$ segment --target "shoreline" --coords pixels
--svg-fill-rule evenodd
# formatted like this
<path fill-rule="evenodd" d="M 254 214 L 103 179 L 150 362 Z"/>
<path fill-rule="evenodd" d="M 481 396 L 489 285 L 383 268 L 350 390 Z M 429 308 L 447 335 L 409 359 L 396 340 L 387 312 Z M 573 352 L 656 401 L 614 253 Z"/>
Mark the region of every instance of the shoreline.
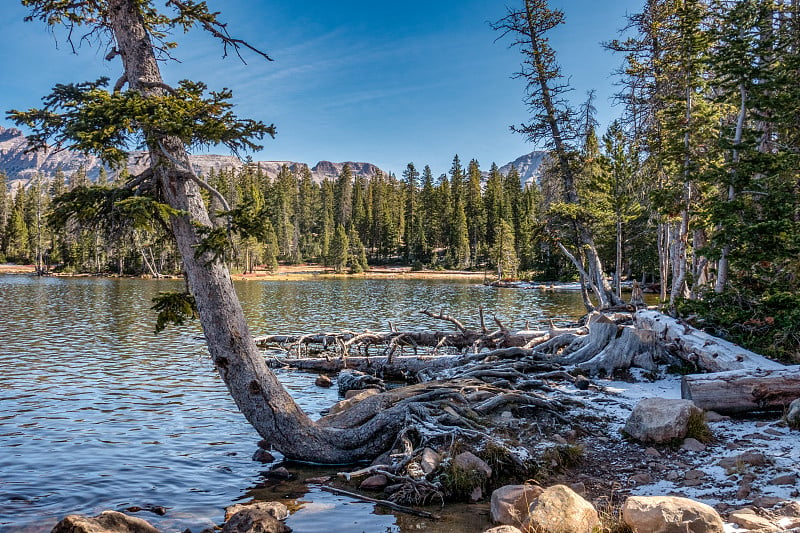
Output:
<path fill-rule="evenodd" d="M 257 270 L 252 273 L 231 273 L 231 278 L 235 281 L 250 281 L 255 280 L 266 281 L 301 281 L 321 279 L 456 279 L 483 282 L 494 278 L 483 272 L 448 270 L 428 270 L 414 271 L 409 267 L 373 267 L 369 271 L 357 274 L 341 273 L 336 273 L 331 269 L 315 264 L 304 264 L 300 265 L 280 265 L 276 271 Z M 109 273 L 49 273 L 48 275 L 59 277 L 122 277 L 134 279 L 180 279 L 179 275 L 166 275 L 156 278 L 149 276 L 120 275 Z M 35 265 L 22 265 L 7 263 L 0 265 L 0 274 L 36 274 Z"/>

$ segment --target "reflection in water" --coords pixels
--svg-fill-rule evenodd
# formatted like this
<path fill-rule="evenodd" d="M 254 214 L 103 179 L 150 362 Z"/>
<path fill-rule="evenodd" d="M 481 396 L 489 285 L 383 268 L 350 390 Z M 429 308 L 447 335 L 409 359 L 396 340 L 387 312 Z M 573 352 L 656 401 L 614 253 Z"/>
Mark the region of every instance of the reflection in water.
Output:
<path fill-rule="evenodd" d="M 250 495 L 244 489 L 258 486 L 264 466 L 249 460 L 259 437 L 240 415 L 210 364 L 198 325 L 170 329 L 156 336 L 150 300 L 158 291 L 180 289 L 180 282 L 81 278 L 67 279 L 0 275 L 0 451 L 0 531 L 46 531 L 65 513 L 95 514 L 103 510 L 152 505 L 168 506 L 167 516 L 141 515 L 165 531 L 201 530 L 221 521 L 223 507 Z M 426 307 L 441 308 L 475 326 L 479 304 L 510 326 L 544 326 L 545 315 L 573 317 L 581 313 L 580 298 L 573 294 L 544 294 L 530 290 L 500 290 L 462 283 L 411 281 L 340 280 L 297 282 L 247 282 L 236 285 L 254 334 L 364 329 L 386 330 L 390 320 L 401 329 L 448 326 L 417 313 Z M 311 488 L 289 522 L 296 531 L 410 531 L 399 518 L 368 505 Z M 312 417 L 337 400 L 335 390 L 312 387 L 313 376 L 284 372 L 279 376 Z"/>

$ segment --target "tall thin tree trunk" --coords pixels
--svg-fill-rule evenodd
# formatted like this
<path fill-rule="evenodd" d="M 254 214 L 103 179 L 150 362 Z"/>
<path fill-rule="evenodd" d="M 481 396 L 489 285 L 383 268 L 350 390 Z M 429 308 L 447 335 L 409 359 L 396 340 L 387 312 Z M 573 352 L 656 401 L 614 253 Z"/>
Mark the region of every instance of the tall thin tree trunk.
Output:
<path fill-rule="evenodd" d="M 691 154 L 690 150 L 693 102 L 692 88 L 687 83 L 686 94 L 686 106 L 684 144 L 683 193 L 680 223 L 678 229 L 673 248 L 674 253 L 673 257 L 674 269 L 672 288 L 670 295 L 669 309 L 674 312 L 677 299 L 681 297 L 686 297 L 688 293 L 686 280 L 688 271 L 688 247 L 690 218 L 689 214 L 692 198 L 692 187 L 690 178 L 691 166 Z"/>
<path fill-rule="evenodd" d="M 667 298 L 667 290 L 670 273 L 670 225 L 666 222 L 659 222 L 657 232 L 658 240 L 659 270 L 660 289 L 659 292 L 659 298 L 661 302 L 666 302 Z"/>
<path fill-rule="evenodd" d="M 621 298 L 622 249 L 622 221 L 620 216 L 618 214 L 616 222 L 616 243 L 615 266 L 615 290 L 617 297 Z"/>
<path fill-rule="evenodd" d="M 294 401 L 267 366 L 251 335 L 227 268 L 223 262 L 213 259 L 210 252 L 198 257 L 194 254 L 201 240 L 196 225 L 211 227 L 211 221 L 194 177 L 186 171 L 176 168 L 170 160 L 177 160 L 188 170 L 190 161 L 180 138 L 166 137 L 147 137 L 151 168 L 158 181 L 166 202 L 183 214 L 172 217 L 171 224 L 179 252 L 182 257 L 188 284 L 197 304 L 198 313 L 211 357 L 239 409 L 263 438 L 288 458 L 327 463 L 346 463 L 374 457 L 390 447 L 404 422 L 404 417 L 398 417 L 388 408 L 357 428 L 341 429 L 313 423 Z M 148 96 L 162 94 L 163 83 L 138 0 L 108 0 L 109 20 L 123 64 L 126 78 L 131 89 Z"/>
<path fill-rule="evenodd" d="M 737 119 L 736 127 L 733 144 L 730 179 L 727 196 L 727 202 L 733 202 L 736 197 L 735 181 L 738 170 L 737 166 L 740 156 L 738 148 L 742 140 L 744 123 L 746 114 L 747 96 L 747 91 L 744 83 L 740 83 L 739 87 L 740 91 L 740 107 Z M 714 289 L 717 294 L 723 292 L 728 282 L 729 276 L 729 263 L 730 243 L 728 242 L 723 246 L 717 269 L 717 277 Z"/>
<path fill-rule="evenodd" d="M 547 122 L 550 129 L 561 174 L 563 180 L 565 199 L 568 204 L 578 204 L 579 200 L 575 183 L 574 173 L 569 161 L 568 152 L 564 140 L 555 104 L 552 98 L 545 61 L 542 55 L 541 46 L 533 18 L 534 7 L 531 0 L 525 0 L 525 7 L 528 36 L 530 40 L 532 57 L 536 69 L 537 81 L 541 90 L 542 100 L 547 116 Z M 596 294 L 601 309 L 609 306 L 624 303 L 614 293 L 610 285 L 603 275 L 603 268 L 590 230 L 582 223 L 578 223 L 579 242 L 587 251 L 589 275 L 585 277 L 596 286 Z"/>

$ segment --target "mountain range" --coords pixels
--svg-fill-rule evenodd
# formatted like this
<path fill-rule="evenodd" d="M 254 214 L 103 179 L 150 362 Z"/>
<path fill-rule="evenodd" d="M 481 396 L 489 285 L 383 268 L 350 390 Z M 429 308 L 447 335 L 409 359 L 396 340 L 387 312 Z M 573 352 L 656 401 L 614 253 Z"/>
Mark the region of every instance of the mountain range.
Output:
<path fill-rule="evenodd" d="M 28 152 L 26 138 L 19 129 L 0 127 L 0 171 L 6 174 L 11 189 L 26 185 L 33 176 L 40 175 L 50 178 L 60 171 L 68 177 L 82 168 L 91 180 L 95 181 L 104 165 L 98 158 L 68 150 L 54 150 Z M 320 182 L 327 179 L 336 179 L 344 166 L 348 164 L 354 176 L 372 177 L 379 169 L 375 164 L 363 162 L 340 162 L 320 161 L 310 168 L 313 181 Z M 541 170 L 541 164 L 546 156 L 546 152 L 534 151 L 500 167 L 500 171 L 506 174 L 513 164 L 519 172 L 522 185 L 537 181 Z M 190 157 L 194 169 L 200 175 L 208 175 L 212 170 L 216 171 L 244 166 L 243 161 L 234 156 L 198 154 Z M 287 161 L 254 161 L 269 177 L 275 177 L 284 165 L 295 171 L 310 166 L 306 163 Z M 135 175 L 144 170 L 149 163 L 149 156 L 143 152 L 132 152 L 129 158 L 127 168 L 130 173 Z M 110 175 L 115 174 L 106 167 Z"/>

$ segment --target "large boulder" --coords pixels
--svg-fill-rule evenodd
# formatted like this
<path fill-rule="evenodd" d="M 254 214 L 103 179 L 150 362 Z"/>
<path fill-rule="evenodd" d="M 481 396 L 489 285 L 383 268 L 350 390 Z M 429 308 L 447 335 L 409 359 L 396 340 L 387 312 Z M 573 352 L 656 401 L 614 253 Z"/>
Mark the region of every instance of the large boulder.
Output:
<path fill-rule="evenodd" d="M 70 515 L 59 521 L 50 533 L 161 533 L 145 520 L 115 511 L 106 511 L 94 517 L 88 517 L 77 515 Z"/>
<path fill-rule="evenodd" d="M 554 485 L 544 490 L 530 507 L 528 516 L 521 528 L 524 531 L 535 531 L 539 533 L 591 533 L 600 523 L 599 517 L 594 507 L 587 501 L 568 487 L 563 485 Z"/>
<path fill-rule="evenodd" d="M 491 496 L 490 516 L 492 523 L 498 524 L 519 526 L 528 517 L 529 507 L 542 493 L 543 489 L 536 485 L 508 485 L 499 488 L 494 491 Z"/>
<path fill-rule="evenodd" d="M 477 471 L 486 479 L 491 478 L 492 474 L 492 468 L 484 461 L 467 450 L 455 456 L 453 461 L 456 466 L 465 471 Z"/>
<path fill-rule="evenodd" d="M 663 443 L 676 439 L 682 439 L 687 436 L 689 419 L 693 415 L 702 416 L 702 411 L 689 400 L 654 398 L 648 398 L 640 401 L 635 407 L 625 424 L 624 431 L 633 438 L 641 442 Z"/>
<path fill-rule="evenodd" d="M 724 533 L 724 528 L 722 519 L 716 511 L 708 505 L 685 498 L 669 496 L 632 496 L 627 499 L 622 509 L 622 519 L 636 533 Z"/>

